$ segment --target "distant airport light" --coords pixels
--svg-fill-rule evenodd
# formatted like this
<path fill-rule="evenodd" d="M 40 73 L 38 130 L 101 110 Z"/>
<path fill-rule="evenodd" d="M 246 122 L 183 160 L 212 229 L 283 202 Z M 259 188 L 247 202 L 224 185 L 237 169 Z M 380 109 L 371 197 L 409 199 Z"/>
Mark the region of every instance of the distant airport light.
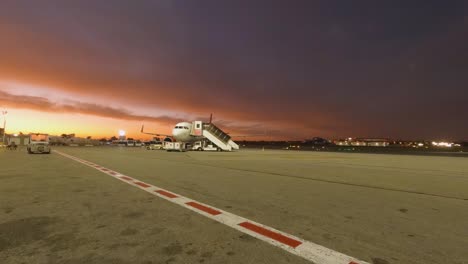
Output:
<path fill-rule="evenodd" d="M 451 147 L 455 144 L 454 143 L 444 142 L 432 142 L 433 147 L 434 146 L 441 147 Z"/>
<path fill-rule="evenodd" d="M 126 135 L 126 132 L 123 130 L 119 130 L 119 136 L 123 136 L 122 137 Z"/>

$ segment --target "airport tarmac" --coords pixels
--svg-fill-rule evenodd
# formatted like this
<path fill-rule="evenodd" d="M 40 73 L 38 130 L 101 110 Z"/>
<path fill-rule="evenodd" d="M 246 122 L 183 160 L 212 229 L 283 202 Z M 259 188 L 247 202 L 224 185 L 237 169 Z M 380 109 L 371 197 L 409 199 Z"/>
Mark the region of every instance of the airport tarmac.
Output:
<path fill-rule="evenodd" d="M 468 258 L 468 158 L 444 157 L 314 152 L 243 150 L 236 152 L 183 152 L 149 151 L 139 148 L 97 147 L 57 147 L 55 149 L 173 192 L 365 261 L 376 264 L 413 263 L 444 263 L 467 264 Z M 300 257 L 141 190 L 73 160 L 55 153 L 48 155 L 29 155 L 24 151 L 0 151 L 0 263 L 253 263 L 312 263 Z"/>

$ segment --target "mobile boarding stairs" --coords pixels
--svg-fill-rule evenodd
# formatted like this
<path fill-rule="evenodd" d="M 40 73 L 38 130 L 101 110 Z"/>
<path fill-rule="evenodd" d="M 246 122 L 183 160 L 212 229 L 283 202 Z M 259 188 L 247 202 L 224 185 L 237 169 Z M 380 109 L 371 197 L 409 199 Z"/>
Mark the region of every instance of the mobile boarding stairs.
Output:
<path fill-rule="evenodd" d="M 195 121 L 192 127 L 191 134 L 197 136 L 202 136 L 211 141 L 215 145 L 223 151 L 227 151 L 238 150 L 239 148 L 238 144 L 235 143 L 228 134 L 223 131 L 212 123 L 204 123 L 201 121 Z"/>

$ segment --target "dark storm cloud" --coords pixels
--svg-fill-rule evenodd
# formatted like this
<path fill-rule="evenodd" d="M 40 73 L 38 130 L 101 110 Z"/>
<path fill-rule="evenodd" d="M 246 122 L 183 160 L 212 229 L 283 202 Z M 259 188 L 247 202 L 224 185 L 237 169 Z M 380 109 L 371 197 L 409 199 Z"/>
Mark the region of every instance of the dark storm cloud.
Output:
<path fill-rule="evenodd" d="M 243 120 L 257 122 L 277 122 L 285 133 L 292 128 L 307 137 L 309 133 L 321 133 L 326 136 L 442 137 L 466 138 L 468 105 L 466 101 L 468 28 L 466 17 L 468 13 L 464 1 L 351 1 L 195 1 L 113 1 L 111 6 L 104 1 L 43 1 L 39 2 L 3 1 L 0 12 L 0 78 L 11 78 L 45 84 L 84 94 L 101 96 L 134 104 L 162 107 L 183 112 L 215 113 L 225 120 Z"/>

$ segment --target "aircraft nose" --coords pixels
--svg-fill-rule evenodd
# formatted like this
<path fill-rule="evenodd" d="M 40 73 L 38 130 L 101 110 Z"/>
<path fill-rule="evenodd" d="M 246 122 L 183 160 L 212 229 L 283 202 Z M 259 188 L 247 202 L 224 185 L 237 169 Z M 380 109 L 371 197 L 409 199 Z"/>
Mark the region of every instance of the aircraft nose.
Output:
<path fill-rule="evenodd" d="M 181 136 L 181 135 L 183 131 L 182 131 L 179 129 L 174 129 L 172 134 L 173 134 L 174 137 L 177 137 Z"/>
<path fill-rule="evenodd" d="M 183 135 L 183 131 L 177 130 L 179 129 L 174 129 L 173 134 L 174 139 L 177 141 L 183 141 L 184 139 L 182 133 Z"/>

